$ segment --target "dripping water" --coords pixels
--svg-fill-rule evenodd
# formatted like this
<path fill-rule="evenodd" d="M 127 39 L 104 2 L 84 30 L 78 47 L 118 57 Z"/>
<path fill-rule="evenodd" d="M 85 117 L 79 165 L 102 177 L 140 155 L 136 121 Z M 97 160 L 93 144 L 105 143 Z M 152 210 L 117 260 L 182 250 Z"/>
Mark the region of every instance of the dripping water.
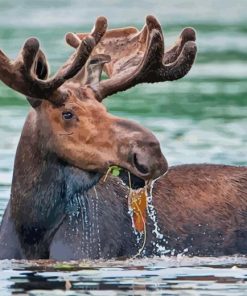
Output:
<path fill-rule="evenodd" d="M 90 206 L 89 205 L 90 211 L 90 215 L 89 232 L 89 253 L 92 254 L 93 254 L 93 249 L 95 245 L 95 237 L 94 239 L 95 231 L 95 220 L 96 216 L 95 209 L 95 202 L 93 198 L 90 198 L 89 202 Z M 90 257 L 92 256 L 91 254 Z"/>
<path fill-rule="evenodd" d="M 69 220 L 69 224 L 73 226 L 72 228 L 72 232 L 77 233 L 78 233 L 79 230 L 78 227 L 74 225 L 78 225 L 78 218 L 80 214 L 80 210 L 79 199 L 80 198 L 78 194 L 76 194 L 74 198 L 74 199 L 69 200 L 68 204 L 66 208 L 66 212 L 68 215 Z"/>
<path fill-rule="evenodd" d="M 95 253 L 95 249 L 97 242 L 97 230 L 96 232 L 97 225 L 96 216 L 97 218 L 96 203 L 96 199 L 90 196 L 90 198 L 88 201 L 89 205 L 90 217 L 88 231 L 89 229 L 89 239 L 88 237 L 89 243 L 89 249 L 90 257 L 92 257 Z"/>
<path fill-rule="evenodd" d="M 99 199 L 96 188 L 94 185 L 95 199 L 96 197 L 95 202 L 95 209 L 96 215 L 95 220 L 96 232 L 95 230 L 97 244 L 98 250 L 98 257 L 101 258 L 101 244 L 100 237 L 99 220 Z"/>
<path fill-rule="evenodd" d="M 84 252 L 86 257 L 89 258 L 89 215 L 88 217 L 89 213 L 88 212 L 89 210 L 86 205 L 86 196 L 85 198 L 82 194 L 79 199 L 79 204 L 81 212 L 81 216 L 83 232 L 83 237 L 84 237 L 82 246 L 83 248 L 83 252 Z"/>
<path fill-rule="evenodd" d="M 152 246 L 153 244 L 155 254 L 159 255 L 163 255 L 171 253 L 171 250 L 165 249 L 167 248 L 163 245 L 167 245 L 168 243 L 163 234 L 162 234 L 158 225 L 157 213 L 155 208 L 152 202 L 153 200 L 153 188 L 155 181 L 154 179 L 150 184 L 148 192 L 147 201 L 148 205 L 147 210 L 148 215 L 151 220 L 153 224 L 154 229 L 152 231 L 155 237 L 155 239 L 156 240 L 152 241 Z"/>

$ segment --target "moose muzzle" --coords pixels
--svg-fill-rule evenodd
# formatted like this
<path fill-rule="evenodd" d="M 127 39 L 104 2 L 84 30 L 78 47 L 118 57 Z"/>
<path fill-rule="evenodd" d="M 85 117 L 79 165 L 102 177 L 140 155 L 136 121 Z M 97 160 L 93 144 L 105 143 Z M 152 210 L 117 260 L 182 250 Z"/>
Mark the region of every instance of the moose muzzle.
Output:
<path fill-rule="evenodd" d="M 120 120 L 116 122 L 116 128 L 118 131 L 119 143 L 118 156 L 123 167 L 128 170 L 134 175 L 144 180 L 152 180 L 156 179 L 166 173 L 168 169 L 167 161 L 161 151 L 160 145 L 158 139 L 147 129 L 134 122 L 127 120 Z"/>

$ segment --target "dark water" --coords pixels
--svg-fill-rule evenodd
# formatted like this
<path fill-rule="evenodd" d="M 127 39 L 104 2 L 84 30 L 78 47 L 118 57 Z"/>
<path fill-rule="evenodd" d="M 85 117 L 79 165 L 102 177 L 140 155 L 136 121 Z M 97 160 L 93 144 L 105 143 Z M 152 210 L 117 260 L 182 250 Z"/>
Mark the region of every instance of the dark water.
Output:
<path fill-rule="evenodd" d="M 247 286 L 246 269 L 247 259 L 239 257 L 211 258 L 189 258 L 181 256 L 170 258 L 157 258 L 149 259 L 121 261 L 105 261 L 72 263 L 68 264 L 52 264 L 48 262 L 4 262 L 0 263 L 1 272 L 0 275 L 1 284 L 0 291 L 1 295 L 8 295 L 12 293 L 20 295 L 115 295 L 228 295 L 246 295 L 247 291 Z"/>
<path fill-rule="evenodd" d="M 142 85 L 107 99 L 106 104 L 112 113 L 139 121 L 154 132 L 161 142 L 162 148 L 170 164 L 204 162 L 246 165 L 247 137 L 247 4 L 246 0 L 231 1 L 227 0 L 205 1 L 201 0 L 151 1 L 107 0 L 85 1 L 76 0 L 68 1 L 44 1 L 18 0 L 6 1 L 0 0 L 0 48 L 14 58 L 24 41 L 29 35 L 38 37 L 49 59 L 52 71 L 55 71 L 72 51 L 65 43 L 63 39 L 64 34 L 69 31 L 88 31 L 97 15 L 107 15 L 111 27 L 130 25 L 142 27 L 145 15 L 154 13 L 163 25 L 167 45 L 171 45 L 184 26 L 194 26 L 198 34 L 198 55 L 196 63 L 189 75 L 180 81 L 153 85 Z M 72 266 L 60 266 L 30 262 L 14 262 L 4 261 L 0 263 L 0 295 L 9 295 L 14 292 L 22 296 L 25 290 L 28 295 L 188 295 L 246 295 L 247 259 L 239 257 L 211 258 L 190 258 L 181 256 L 173 258 L 160 258 L 123 261 L 85 262 Z M 14 156 L 23 123 L 29 107 L 24 98 L 0 84 L 0 216 L 1 217 L 9 197 Z M 65 292 L 65 282 L 68 288 Z"/>

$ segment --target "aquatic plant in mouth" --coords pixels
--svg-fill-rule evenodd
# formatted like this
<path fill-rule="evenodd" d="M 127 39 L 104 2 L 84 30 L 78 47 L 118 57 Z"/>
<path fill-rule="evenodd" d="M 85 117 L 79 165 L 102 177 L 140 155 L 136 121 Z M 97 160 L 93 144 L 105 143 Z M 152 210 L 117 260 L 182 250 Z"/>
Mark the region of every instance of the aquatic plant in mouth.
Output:
<path fill-rule="evenodd" d="M 135 230 L 139 232 L 143 232 L 145 228 L 147 212 L 147 195 L 148 197 L 147 190 L 147 183 L 145 182 L 145 186 L 141 188 L 135 189 L 132 188 L 131 175 L 129 171 L 127 171 L 128 177 L 128 184 L 124 184 L 129 187 L 129 191 L 128 202 L 129 208 L 132 212 L 133 213 L 132 217 Z M 104 177 L 104 183 L 110 173 L 112 176 L 119 177 L 121 172 L 121 171 L 125 170 L 120 167 L 116 165 L 114 165 L 109 167 Z"/>
<path fill-rule="evenodd" d="M 112 166 L 110 166 L 107 171 L 104 178 L 104 182 L 105 182 L 110 172 L 113 176 L 117 177 L 119 176 L 122 169 L 121 167 L 114 165 Z"/>

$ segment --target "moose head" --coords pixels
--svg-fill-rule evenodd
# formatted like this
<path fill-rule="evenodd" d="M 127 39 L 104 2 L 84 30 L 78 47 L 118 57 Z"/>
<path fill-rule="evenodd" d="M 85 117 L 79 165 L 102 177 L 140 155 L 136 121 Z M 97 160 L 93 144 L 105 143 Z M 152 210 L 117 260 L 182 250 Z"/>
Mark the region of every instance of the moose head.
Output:
<path fill-rule="evenodd" d="M 66 40 L 68 44 L 76 48 L 75 52 L 53 77 L 49 77 L 49 71 L 47 59 L 42 51 L 36 38 L 31 38 L 26 41 L 16 60 L 12 61 L 0 50 L 0 79 L 11 88 L 25 95 L 33 108 L 26 128 L 30 129 L 30 133 L 35 132 L 39 138 L 40 148 L 43 154 L 53 154 L 67 164 L 85 171 L 105 173 L 110 165 L 116 165 L 128 170 L 134 175 L 144 180 L 156 179 L 167 171 L 167 162 L 161 152 L 159 142 L 151 132 L 134 122 L 116 117 L 108 113 L 101 101 L 106 97 L 145 82 L 150 83 L 175 80 L 180 78 L 187 74 L 193 63 L 196 55 L 195 34 L 194 29 L 188 28 L 183 30 L 175 45 L 170 49 L 164 52 L 164 42 L 161 27 L 157 20 L 152 16 L 147 16 L 145 27 L 140 31 L 134 28 L 127 28 L 107 30 L 107 20 L 103 17 L 99 17 L 91 33 L 67 33 Z M 107 74 L 108 79 L 101 80 L 102 70 Z"/>

